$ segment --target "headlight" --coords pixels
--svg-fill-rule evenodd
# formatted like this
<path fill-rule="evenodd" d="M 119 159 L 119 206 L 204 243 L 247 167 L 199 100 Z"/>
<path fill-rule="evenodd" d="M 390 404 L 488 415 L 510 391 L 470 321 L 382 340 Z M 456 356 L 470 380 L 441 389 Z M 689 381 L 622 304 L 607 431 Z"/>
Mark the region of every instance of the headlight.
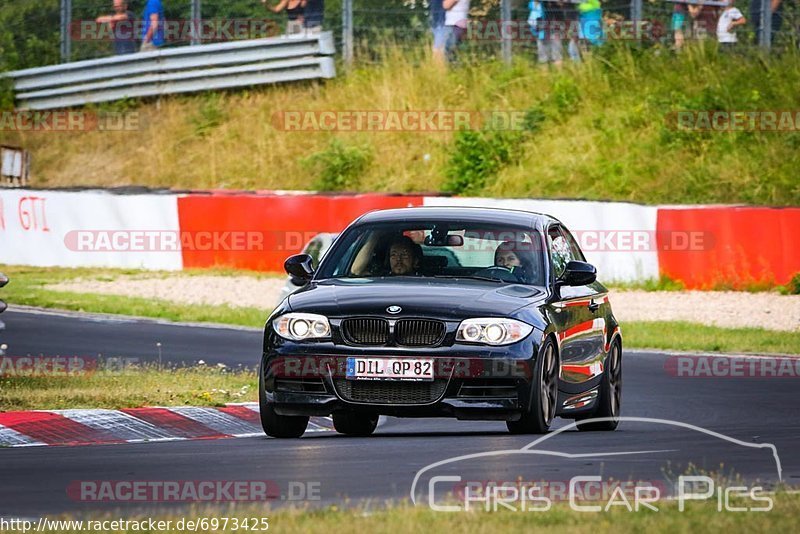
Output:
<path fill-rule="evenodd" d="M 330 327 L 328 319 L 324 316 L 315 314 L 301 313 L 288 313 L 273 320 L 273 327 L 277 334 L 284 338 L 297 341 L 309 339 L 318 339 L 330 337 Z"/>
<path fill-rule="evenodd" d="M 490 345 L 506 345 L 522 340 L 532 332 L 533 327 L 523 322 L 511 319 L 491 318 L 476 318 L 462 321 L 457 330 L 456 340 L 469 343 L 478 343 Z"/>

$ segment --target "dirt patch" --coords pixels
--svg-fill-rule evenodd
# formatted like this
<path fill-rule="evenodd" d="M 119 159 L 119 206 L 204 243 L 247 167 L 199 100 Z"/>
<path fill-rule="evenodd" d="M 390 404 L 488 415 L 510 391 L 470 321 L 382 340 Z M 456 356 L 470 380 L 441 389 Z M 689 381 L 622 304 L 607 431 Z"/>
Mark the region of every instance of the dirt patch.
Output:
<path fill-rule="evenodd" d="M 774 293 L 720 292 L 688 291 L 679 292 L 667 291 L 654 292 L 640 291 L 612 291 L 610 296 L 615 316 L 621 321 L 686 321 L 727 328 L 758 327 L 773 330 L 800 332 L 800 295 L 781 295 Z"/>
<path fill-rule="evenodd" d="M 168 275 L 156 277 L 121 277 L 110 281 L 80 280 L 48 285 L 45 289 L 61 291 L 148 298 L 165 300 L 180 304 L 197 305 L 228 305 L 234 307 L 251 307 L 269 310 L 275 306 L 280 290 L 286 282 L 286 278 L 281 277 L 269 278 L 260 278 L 245 276 Z"/>

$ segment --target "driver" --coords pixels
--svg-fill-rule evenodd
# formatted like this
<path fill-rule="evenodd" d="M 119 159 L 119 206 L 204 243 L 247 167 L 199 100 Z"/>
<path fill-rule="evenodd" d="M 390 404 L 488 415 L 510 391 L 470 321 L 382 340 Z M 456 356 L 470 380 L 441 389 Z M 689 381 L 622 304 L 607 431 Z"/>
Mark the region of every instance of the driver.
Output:
<path fill-rule="evenodd" d="M 418 274 L 418 270 L 422 259 L 422 251 L 421 247 L 406 236 L 401 236 L 390 243 L 388 256 L 391 275 L 413 275 Z"/>

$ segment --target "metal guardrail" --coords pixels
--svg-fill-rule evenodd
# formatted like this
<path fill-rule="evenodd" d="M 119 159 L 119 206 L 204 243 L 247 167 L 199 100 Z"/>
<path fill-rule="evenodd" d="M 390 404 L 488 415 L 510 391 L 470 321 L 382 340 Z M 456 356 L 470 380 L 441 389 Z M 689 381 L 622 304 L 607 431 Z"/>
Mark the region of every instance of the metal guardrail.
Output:
<path fill-rule="evenodd" d="M 13 79 L 17 108 L 37 110 L 77 106 L 129 98 L 153 96 L 320 78 L 332 78 L 336 75 L 334 60 L 335 47 L 331 32 L 315 33 L 167 49 L 9 72 L 2 75 Z"/>

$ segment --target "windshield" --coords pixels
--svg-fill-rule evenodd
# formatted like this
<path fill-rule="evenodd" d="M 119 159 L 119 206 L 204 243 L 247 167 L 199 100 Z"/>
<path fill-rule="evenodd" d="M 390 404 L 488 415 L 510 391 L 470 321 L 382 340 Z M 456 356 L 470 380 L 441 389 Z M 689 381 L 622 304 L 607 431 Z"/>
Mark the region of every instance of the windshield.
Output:
<path fill-rule="evenodd" d="M 542 238 L 536 230 L 489 224 L 432 221 L 424 223 L 399 222 L 362 225 L 344 234 L 323 261 L 316 278 L 364 278 L 405 276 L 443 278 L 475 278 L 497 283 L 516 283 L 530 285 L 544 285 Z"/>

